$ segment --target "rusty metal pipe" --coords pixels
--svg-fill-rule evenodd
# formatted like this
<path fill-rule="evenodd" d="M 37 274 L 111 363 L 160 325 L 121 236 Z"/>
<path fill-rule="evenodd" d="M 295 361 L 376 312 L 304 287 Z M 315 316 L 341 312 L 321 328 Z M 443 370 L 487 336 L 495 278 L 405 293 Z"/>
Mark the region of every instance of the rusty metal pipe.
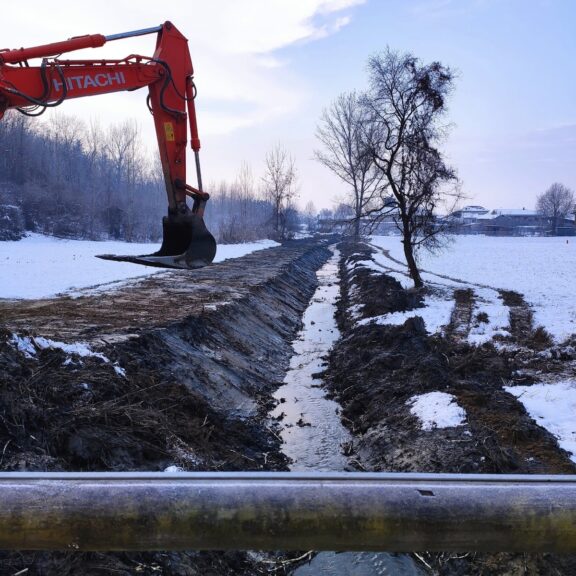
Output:
<path fill-rule="evenodd" d="M 0 478 L 0 549 L 158 550 L 267 549 L 297 550 L 438 551 L 487 551 L 576 552 L 576 476 L 451 475 L 350 473 L 342 474 L 242 473 L 118 473 L 1 473 Z"/>

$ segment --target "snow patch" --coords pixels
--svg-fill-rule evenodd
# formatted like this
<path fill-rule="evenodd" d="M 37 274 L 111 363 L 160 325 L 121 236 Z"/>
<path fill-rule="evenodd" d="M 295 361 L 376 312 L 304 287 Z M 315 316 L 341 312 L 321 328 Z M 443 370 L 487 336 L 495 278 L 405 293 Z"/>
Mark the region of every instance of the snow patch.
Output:
<path fill-rule="evenodd" d="M 491 289 L 479 288 L 475 287 L 474 291 L 478 299 L 473 311 L 473 321 L 480 314 L 486 314 L 488 322 L 476 322 L 471 329 L 467 339 L 469 343 L 477 346 L 490 341 L 496 336 L 509 337 L 509 308 L 504 304 L 497 291 Z"/>
<path fill-rule="evenodd" d="M 122 377 L 125 378 L 126 378 L 126 370 L 117 364 L 116 364 L 113 366 L 116 373 L 117 374 Z"/>
<path fill-rule="evenodd" d="M 413 396 L 407 401 L 407 405 L 411 405 L 410 412 L 418 418 L 421 422 L 423 430 L 428 431 L 438 428 L 456 427 L 465 424 L 466 416 L 465 410 L 458 405 L 454 396 L 450 394 L 442 392 L 431 392 L 425 394 Z"/>
<path fill-rule="evenodd" d="M 364 304 L 354 304 L 349 307 L 348 311 L 350 315 L 350 317 L 354 320 L 358 320 L 360 317 L 363 310 L 365 306 Z"/>
<path fill-rule="evenodd" d="M 363 260 L 359 260 L 353 263 L 349 262 L 347 266 L 348 270 L 354 270 L 357 268 L 366 268 L 377 273 L 381 274 L 386 271 L 372 259 L 365 259 Z"/>
<path fill-rule="evenodd" d="M 571 454 L 572 461 L 576 462 L 576 421 L 574 417 L 576 410 L 576 381 L 562 381 L 554 383 L 541 383 L 528 386 L 508 386 L 503 389 L 513 395 L 522 403 L 529 414 L 536 422 L 556 437 L 560 446 Z"/>
<path fill-rule="evenodd" d="M 59 349 L 68 355 L 63 364 L 65 366 L 75 365 L 77 362 L 81 364 L 78 358 L 94 357 L 99 359 L 106 363 L 111 364 L 110 359 L 101 353 L 93 351 L 87 343 L 79 342 L 69 344 L 52 340 L 41 336 L 33 337 L 24 336 L 24 337 L 12 333 L 9 343 L 16 348 L 28 358 L 32 358 L 36 357 L 37 351 L 47 349 Z M 126 378 L 126 370 L 116 363 L 113 366 L 115 372 L 120 376 Z"/>
<path fill-rule="evenodd" d="M 433 334 L 441 331 L 443 327 L 449 324 L 452 310 L 454 306 L 454 301 L 452 297 L 444 297 L 437 295 L 427 295 L 424 299 L 424 307 L 419 308 L 403 312 L 396 312 L 359 320 L 358 325 L 372 324 L 371 323 L 383 325 L 402 325 L 409 318 L 420 316 L 424 321 L 428 333 Z"/>
<path fill-rule="evenodd" d="M 28 358 L 35 357 L 36 353 L 36 349 L 30 337 L 21 337 L 16 334 L 12 334 L 9 342 Z"/>
<path fill-rule="evenodd" d="M 80 342 L 69 344 L 62 342 L 54 341 L 40 336 L 32 339 L 37 348 L 42 349 L 60 349 L 68 355 L 76 355 L 83 358 L 86 357 L 95 357 L 100 359 L 107 363 L 111 362 L 107 357 L 100 353 L 94 352 L 87 343 Z"/>

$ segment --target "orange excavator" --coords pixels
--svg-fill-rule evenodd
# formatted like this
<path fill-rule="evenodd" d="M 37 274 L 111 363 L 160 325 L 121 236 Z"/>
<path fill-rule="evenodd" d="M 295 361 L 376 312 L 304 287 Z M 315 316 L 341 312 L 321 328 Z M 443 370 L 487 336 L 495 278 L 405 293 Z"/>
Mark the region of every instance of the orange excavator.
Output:
<path fill-rule="evenodd" d="M 160 26 L 107 36 L 101 34 L 80 36 L 56 43 L 26 48 L 0 50 L 0 119 L 8 109 L 14 108 L 26 115 L 35 116 L 70 99 L 148 87 L 148 107 L 153 116 L 168 200 L 168 214 L 163 219 L 163 240 L 160 250 L 152 254 L 139 256 L 101 255 L 102 258 L 169 268 L 199 268 L 212 262 L 216 252 L 216 241 L 206 227 L 203 217 L 209 195 L 203 191 L 199 157 L 200 146 L 194 101 L 196 93 L 193 77 L 193 68 L 186 38 L 168 21 Z M 131 55 L 119 60 L 61 60 L 61 54 L 87 48 L 98 48 L 109 42 L 147 34 L 157 34 L 156 48 L 153 56 Z M 190 140 L 196 163 L 197 189 L 186 183 L 186 151 L 188 140 L 188 125 L 190 129 Z M 29 60 L 42 59 L 39 66 L 30 65 Z M 191 208 L 187 203 L 188 196 L 192 201 Z"/>

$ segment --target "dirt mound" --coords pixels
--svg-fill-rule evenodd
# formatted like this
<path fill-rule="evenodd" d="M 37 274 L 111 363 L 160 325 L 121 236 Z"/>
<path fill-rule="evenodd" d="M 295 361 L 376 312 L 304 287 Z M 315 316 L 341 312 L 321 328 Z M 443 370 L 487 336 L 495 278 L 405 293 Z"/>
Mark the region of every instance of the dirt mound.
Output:
<path fill-rule="evenodd" d="M 355 435 L 354 448 L 357 468 L 373 471 L 484 473 L 529 473 L 574 474 L 576 467 L 552 435 L 535 423 L 518 400 L 503 389 L 503 384 L 511 384 L 523 377 L 520 368 L 534 363 L 551 370 L 554 362 L 561 362 L 562 353 L 539 353 L 537 346 L 514 351 L 488 343 L 478 347 L 472 346 L 455 337 L 448 327 L 443 336 L 427 334 L 423 320 L 417 316 L 410 318 L 401 326 L 357 323 L 360 318 L 407 310 L 406 302 L 399 293 L 403 289 L 397 282 L 366 267 L 360 271 L 346 263 L 367 258 L 365 245 L 358 246 L 358 256 L 354 256 L 356 246 L 344 243 L 340 247 L 343 259 L 341 271 L 343 277 L 339 319 L 343 337 L 333 348 L 325 378 L 330 390 L 343 406 L 343 421 Z M 576 560 L 572 557 L 501 554 L 464 556 L 429 554 L 425 560 L 440 574 L 513 574 L 572 573 L 576 568 Z M 466 421 L 462 426 L 426 429 L 412 410 L 411 399 L 430 392 L 444 392 L 453 396 L 466 413 Z M 461 326 L 463 318 L 470 325 L 473 304 L 471 292 L 462 290 L 458 293 L 452 324 Z M 507 293 L 508 304 L 517 306 L 517 330 L 532 318 L 520 319 L 520 310 L 528 309 L 522 299 Z M 370 301 L 369 314 L 350 311 L 349 303 Z M 529 330 L 523 344 L 528 344 L 533 333 L 531 323 L 524 326 Z M 412 291 L 405 291 L 407 300 L 420 296 Z"/>
<path fill-rule="evenodd" d="M 272 393 L 282 380 L 291 354 L 291 342 L 301 325 L 301 316 L 317 286 L 315 271 L 331 254 L 320 242 L 304 241 L 259 253 L 258 260 L 250 256 L 210 267 L 190 284 L 190 276 L 167 274 L 111 294 L 88 295 L 84 298 L 2 304 L 6 311 L 0 333 L 0 470 L 39 471 L 160 471 L 170 467 L 185 470 L 282 470 L 287 468 L 277 438 L 266 417 L 272 402 Z M 125 574 L 205 575 L 210 574 L 258 574 L 263 567 L 247 553 L 190 553 L 174 554 L 0 553 L 0 574 L 12 574 L 24 569 L 28 575 Z M 164 302 L 154 301 L 161 286 L 167 287 Z M 53 339 L 62 325 L 66 344 Z M 128 305 L 106 309 L 120 300 Z M 208 307 L 205 302 L 222 302 L 229 303 Z M 160 309 L 166 310 L 165 316 L 153 316 Z M 92 347 L 74 342 L 81 338 Z M 81 316 L 84 303 L 88 316 Z M 27 318 L 27 331 L 21 329 Z"/>
<path fill-rule="evenodd" d="M 337 318 L 340 324 L 348 327 L 358 320 L 396 311 L 407 311 L 423 306 L 422 294 L 418 291 L 405 290 L 399 282 L 390 276 L 375 273 L 366 266 L 375 250 L 363 242 L 340 244 L 342 258 L 340 263 L 341 293 L 341 301 L 337 314 Z M 353 319 L 349 312 L 352 308 L 356 311 Z"/>

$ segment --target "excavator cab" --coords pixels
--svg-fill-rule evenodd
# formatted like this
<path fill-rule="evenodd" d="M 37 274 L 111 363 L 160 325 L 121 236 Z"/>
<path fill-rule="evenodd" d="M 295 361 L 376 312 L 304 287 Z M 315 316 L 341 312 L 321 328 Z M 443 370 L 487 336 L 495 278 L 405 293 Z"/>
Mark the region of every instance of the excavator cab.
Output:
<path fill-rule="evenodd" d="M 209 195 L 203 191 L 199 157 L 200 144 L 194 103 L 196 91 L 193 79 L 193 68 L 187 40 L 170 21 L 159 26 L 107 36 L 98 34 L 74 37 L 68 40 L 40 46 L 10 50 L 0 50 L 0 120 L 7 109 L 13 108 L 29 116 L 41 114 L 45 109 L 59 105 L 69 98 L 77 98 L 148 87 L 149 93 L 147 103 L 153 117 L 168 200 L 168 214 L 163 219 L 163 243 L 156 253 L 138 256 L 99 255 L 104 259 L 168 268 L 196 269 L 210 264 L 216 255 L 216 242 L 204 223 L 204 211 Z M 63 60 L 59 57 L 65 53 L 87 48 L 99 48 L 107 42 L 157 33 L 156 48 L 152 57 L 133 54 L 118 60 Z M 186 149 L 189 140 L 195 156 L 198 188 L 186 184 Z M 42 58 L 40 66 L 31 66 L 28 60 Z M 187 203 L 188 196 L 193 200 L 191 209 Z"/>

